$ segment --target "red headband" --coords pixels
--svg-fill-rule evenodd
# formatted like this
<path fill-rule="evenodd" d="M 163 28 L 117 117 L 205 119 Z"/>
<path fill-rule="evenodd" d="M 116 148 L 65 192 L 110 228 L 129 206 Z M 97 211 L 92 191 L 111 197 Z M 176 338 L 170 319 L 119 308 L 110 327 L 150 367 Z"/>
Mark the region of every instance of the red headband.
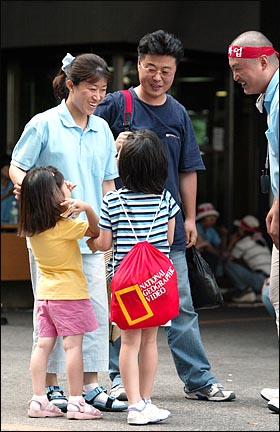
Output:
<path fill-rule="evenodd" d="M 214 207 L 210 205 L 208 205 L 198 208 L 198 212 L 196 213 L 200 214 L 208 211 L 214 211 L 214 212 L 216 211 Z"/>
<path fill-rule="evenodd" d="M 241 219 L 241 223 L 240 224 L 245 230 L 253 232 L 257 232 L 259 231 L 259 227 L 253 227 L 247 224 L 247 223 L 242 220 Z"/>
<path fill-rule="evenodd" d="M 266 47 L 268 46 L 263 47 L 241 46 L 236 46 L 232 45 L 234 46 L 229 46 L 228 53 L 228 57 L 231 58 L 257 58 L 263 55 L 265 55 L 269 56 L 273 54 L 276 54 L 279 58 L 279 52 L 275 51 L 273 47 Z"/>

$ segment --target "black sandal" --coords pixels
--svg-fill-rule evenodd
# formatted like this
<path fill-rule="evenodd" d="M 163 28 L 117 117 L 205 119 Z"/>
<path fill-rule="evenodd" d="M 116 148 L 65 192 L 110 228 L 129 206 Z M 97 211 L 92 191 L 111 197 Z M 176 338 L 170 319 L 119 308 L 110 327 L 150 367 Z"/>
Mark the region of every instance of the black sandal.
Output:
<path fill-rule="evenodd" d="M 107 396 L 107 400 L 105 404 L 105 402 L 95 401 L 95 398 L 101 393 L 107 393 L 106 389 L 102 386 L 98 386 L 84 396 L 85 400 L 88 404 L 93 405 L 93 406 L 101 411 L 114 412 L 119 412 L 127 409 L 128 405 L 111 396 Z"/>

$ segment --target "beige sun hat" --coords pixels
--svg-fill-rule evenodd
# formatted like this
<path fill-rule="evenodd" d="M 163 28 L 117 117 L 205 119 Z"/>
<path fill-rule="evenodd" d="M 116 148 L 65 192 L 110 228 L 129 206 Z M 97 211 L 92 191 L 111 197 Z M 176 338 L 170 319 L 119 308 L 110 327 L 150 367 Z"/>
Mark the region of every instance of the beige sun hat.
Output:
<path fill-rule="evenodd" d="M 258 219 L 255 216 L 251 215 L 246 215 L 240 220 L 236 220 L 232 223 L 236 226 L 240 226 L 244 228 L 244 229 L 248 231 L 255 232 L 259 231 L 260 224 Z"/>
<path fill-rule="evenodd" d="M 219 212 L 217 211 L 212 203 L 203 203 L 199 205 L 197 211 L 196 221 L 198 221 L 207 216 L 213 215 L 219 217 Z"/>

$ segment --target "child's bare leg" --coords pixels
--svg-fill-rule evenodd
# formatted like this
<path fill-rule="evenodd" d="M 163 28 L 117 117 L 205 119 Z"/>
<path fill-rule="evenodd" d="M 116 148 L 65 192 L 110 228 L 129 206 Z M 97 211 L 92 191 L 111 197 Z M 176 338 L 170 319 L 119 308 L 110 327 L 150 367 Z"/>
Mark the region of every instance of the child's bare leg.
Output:
<path fill-rule="evenodd" d="M 133 330 L 121 330 L 121 345 L 119 359 L 120 372 L 122 377 L 123 384 L 125 388 L 128 400 L 128 405 L 132 405 L 135 404 L 141 400 L 141 397 L 139 385 L 139 375 L 138 356 L 140 348 L 142 329 L 135 329 Z"/>
<path fill-rule="evenodd" d="M 140 392 L 141 396 L 146 399 L 150 399 L 151 397 L 155 377 L 158 365 L 158 358 L 157 337 L 158 327 L 153 327 L 151 328 L 147 328 L 142 330 L 142 336 L 140 349 L 139 360 L 139 370 Z"/>
<path fill-rule="evenodd" d="M 30 363 L 32 380 L 32 386 L 34 395 L 45 395 L 46 372 L 47 368 L 47 364 L 49 355 L 56 341 L 56 337 L 39 337 L 36 347 L 32 354 Z"/>
<path fill-rule="evenodd" d="M 65 350 L 66 356 L 66 368 L 68 383 L 68 388 L 69 396 L 81 396 L 83 389 L 83 364 L 82 349 L 83 333 L 78 335 L 71 335 L 63 337 L 63 345 Z"/>

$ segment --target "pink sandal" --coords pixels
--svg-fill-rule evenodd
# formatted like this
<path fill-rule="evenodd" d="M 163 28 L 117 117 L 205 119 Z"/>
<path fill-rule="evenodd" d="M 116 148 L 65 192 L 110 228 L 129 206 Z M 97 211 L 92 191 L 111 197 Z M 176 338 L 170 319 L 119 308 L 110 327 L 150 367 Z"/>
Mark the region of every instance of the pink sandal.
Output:
<path fill-rule="evenodd" d="M 70 402 L 68 400 L 67 413 L 67 418 L 70 419 L 99 419 L 103 417 L 103 414 L 97 409 L 90 405 L 86 403 L 83 397 L 76 403 Z M 72 405 L 78 408 L 78 412 L 77 410 L 73 411 L 69 409 Z"/>
<path fill-rule="evenodd" d="M 34 418 L 56 417 L 61 417 L 64 415 L 62 411 L 53 404 L 48 401 L 44 402 L 41 402 L 35 399 L 30 399 L 29 404 L 28 416 Z"/>

